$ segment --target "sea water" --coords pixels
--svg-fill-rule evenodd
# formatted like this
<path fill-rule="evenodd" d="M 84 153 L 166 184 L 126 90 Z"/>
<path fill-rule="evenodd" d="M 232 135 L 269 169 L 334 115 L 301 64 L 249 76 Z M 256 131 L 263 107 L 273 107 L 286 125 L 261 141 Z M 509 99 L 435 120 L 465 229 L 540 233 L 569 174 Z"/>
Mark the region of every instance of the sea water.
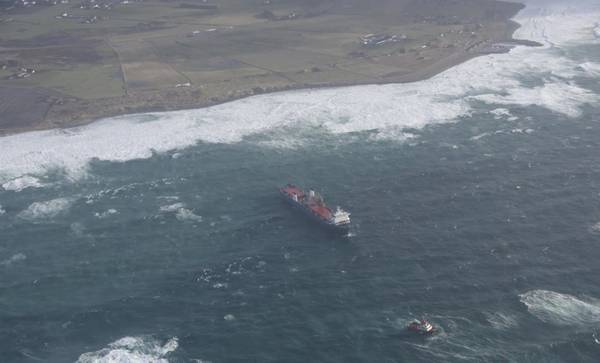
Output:
<path fill-rule="evenodd" d="M 0 138 L 0 362 L 204 362 L 581 361 L 600 361 L 600 73 L 600 3 L 592 1 L 572 5 L 534 1 L 516 18 L 522 25 L 515 37 L 540 41 L 543 48 L 518 47 L 509 53 L 479 57 L 425 81 L 407 84 L 290 92 L 255 97 L 201 110 L 123 116 L 72 129 L 35 132 Z M 289 182 L 319 190 L 331 206 L 340 205 L 352 213 L 353 226 L 349 237 L 331 235 L 281 203 L 276 188 Z M 424 315 L 441 328 L 440 334 L 428 340 L 406 335 L 405 324 Z"/>

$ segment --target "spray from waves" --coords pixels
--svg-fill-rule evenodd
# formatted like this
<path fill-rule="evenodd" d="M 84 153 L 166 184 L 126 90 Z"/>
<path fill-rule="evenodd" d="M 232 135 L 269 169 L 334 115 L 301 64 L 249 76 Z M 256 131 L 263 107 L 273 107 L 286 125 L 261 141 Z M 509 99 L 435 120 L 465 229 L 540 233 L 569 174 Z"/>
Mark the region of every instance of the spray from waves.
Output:
<path fill-rule="evenodd" d="M 169 361 L 166 357 L 178 348 L 178 339 L 175 337 L 162 344 L 155 339 L 143 337 L 124 337 L 108 345 L 108 347 L 98 351 L 85 353 L 80 356 L 76 363 L 115 363 L 119 362 L 138 363 L 168 363 Z"/>
<path fill-rule="evenodd" d="M 40 202 L 36 202 L 32 203 L 29 207 L 18 214 L 19 218 L 30 221 L 37 221 L 48 220 L 58 216 L 66 212 L 72 204 L 74 200 L 66 198 L 58 198 L 52 200 Z"/>
<path fill-rule="evenodd" d="M 571 295 L 544 290 L 533 290 L 520 295 L 520 301 L 527 306 L 528 311 L 539 319 L 545 322 L 560 325 L 578 325 L 582 326 L 591 325 L 597 325 L 600 321 L 600 301 L 593 299 L 581 299 Z"/>
<path fill-rule="evenodd" d="M 66 178 L 79 178 L 86 175 L 89 162 L 94 159 L 117 162 L 150 157 L 154 154 L 189 147 L 199 142 L 214 143 L 238 143 L 256 135 L 268 135 L 266 145 L 301 145 L 311 139 L 299 129 L 309 129 L 338 136 L 376 131 L 372 141 L 395 139 L 406 140 L 408 132 L 430 125 L 449 122 L 471 115 L 480 103 L 499 105 L 536 105 L 570 117 L 579 117 L 583 105 L 599 101 L 598 95 L 574 83 L 576 76 L 590 76 L 576 62 L 550 47 L 542 48 L 519 47 L 507 54 L 497 54 L 476 58 L 429 79 L 415 83 L 290 92 L 257 96 L 205 109 L 125 116 L 107 119 L 87 126 L 68 130 L 42 131 L 4 137 L 0 146 L 0 184 L 25 176 L 41 176 L 54 169 L 64 170 Z M 551 7 L 546 9 L 533 7 L 516 18 L 523 26 L 518 33 L 522 38 L 549 40 L 555 45 L 571 42 L 590 42 L 590 30 L 596 23 L 600 9 L 593 8 L 586 12 Z M 529 88 L 520 81 L 523 74 L 539 78 L 543 85 Z"/>

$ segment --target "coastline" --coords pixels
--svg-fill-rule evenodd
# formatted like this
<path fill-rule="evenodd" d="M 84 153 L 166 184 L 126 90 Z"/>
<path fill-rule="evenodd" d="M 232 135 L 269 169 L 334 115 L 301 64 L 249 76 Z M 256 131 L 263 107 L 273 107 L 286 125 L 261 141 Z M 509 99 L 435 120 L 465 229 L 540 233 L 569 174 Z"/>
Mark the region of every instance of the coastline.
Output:
<path fill-rule="evenodd" d="M 529 46 L 540 46 L 541 44 L 525 40 L 514 39 L 513 35 L 520 26 L 516 21 L 512 20 L 525 6 L 521 4 L 521 9 L 505 22 L 506 29 L 487 39 L 480 40 L 466 49 L 459 49 L 448 55 L 408 73 L 398 74 L 388 74 L 378 79 L 347 79 L 328 82 L 308 83 L 292 82 L 278 86 L 226 89 L 219 94 L 205 94 L 196 89 L 177 89 L 175 97 L 172 89 L 151 92 L 150 100 L 143 92 L 136 94 L 128 94 L 124 96 L 94 100 L 83 100 L 72 97 L 61 98 L 53 97 L 50 105 L 44 114 L 43 121 L 24 127 L 0 128 L 0 137 L 28 132 L 55 129 L 65 129 L 87 125 L 106 118 L 136 114 L 199 109 L 215 106 L 258 95 L 292 91 L 359 86 L 410 83 L 426 80 L 472 59 L 494 53 L 485 49 L 495 44 L 510 45 L 504 50 L 508 52 L 512 46 L 522 45 Z M 55 92 L 48 89 L 48 94 Z"/>

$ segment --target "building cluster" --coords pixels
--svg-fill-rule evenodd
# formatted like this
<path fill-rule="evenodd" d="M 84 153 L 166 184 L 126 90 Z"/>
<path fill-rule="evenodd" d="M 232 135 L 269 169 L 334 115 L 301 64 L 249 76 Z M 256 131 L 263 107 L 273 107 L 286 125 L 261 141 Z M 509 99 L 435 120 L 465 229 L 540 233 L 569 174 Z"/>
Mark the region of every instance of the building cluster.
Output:
<path fill-rule="evenodd" d="M 69 4 L 71 0 L 15 0 L 12 5 L 5 8 L 5 10 L 11 10 L 15 8 L 28 8 L 36 6 L 51 6 L 61 4 Z"/>
<path fill-rule="evenodd" d="M 90 10 L 111 10 L 115 7 L 120 4 L 125 5 L 129 4 L 132 0 L 80 0 L 79 9 Z M 79 20 L 80 23 L 85 24 L 94 24 L 106 18 L 96 15 L 85 16 L 77 15 L 68 12 L 64 12 L 54 17 L 57 19 L 62 19 Z M 60 0 L 63 1 L 68 1 L 70 0 Z M 136 0 L 139 1 L 144 1 L 142 0 Z"/>
<path fill-rule="evenodd" d="M 62 4 L 70 4 L 79 2 L 79 8 L 82 9 L 93 10 L 91 9 L 111 10 L 118 5 L 126 5 L 133 2 L 140 2 L 145 0 L 78 0 L 80 1 L 72 0 L 16 0 L 11 5 L 0 10 L 4 10 L 9 11 L 16 8 L 28 8 L 36 6 L 54 6 Z M 57 19 L 74 18 L 74 17 L 67 13 L 63 13 L 56 16 Z M 93 23 L 99 20 L 99 18 L 91 19 L 94 17 L 88 17 L 81 22 L 86 23 Z M 0 22 L 2 22 L 1 18 Z"/>
<path fill-rule="evenodd" d="M 103 19 L 103 17 L 100 17 L 96 15 L 90 16 L 78 16 L 70 14 L 70 13 L 65 12 L 61 14 L 54 17 L 57 19 L 68 19 L 73 20 L 71 19 L 79 20 L 80 23 L 85 24 L 93 24 Z"/>
<path fill-rule="evenodd" d="M 12 74 L 5 78 L 9 80 L 18 79 L 24 79 L 28 78 L 32 76 L 36 73 L 36 70 L 31 68 L 20 67 Z M 3 71 L 4 70 L 8 69 L 8 66 L 5 64 L 0 67 Z"/>
<path fill-rule="evenodd" d="M 444 26 L 453 25 L 459 25 L 461 24 L 461 20 L 455 15 L 440 15 L 436 16 L 424 16 L 419 19 L 423 23 L 433 24 L 438 25 Z"/>
<path fill-rule="evenodd" d="M 407 39 L 406 35 L 377 34 L 368 34 L 361 37 L 360 39 L 361 45 L 367 47 L 371 47 L 378 46 L 390 43 L 396 43 Z"/>

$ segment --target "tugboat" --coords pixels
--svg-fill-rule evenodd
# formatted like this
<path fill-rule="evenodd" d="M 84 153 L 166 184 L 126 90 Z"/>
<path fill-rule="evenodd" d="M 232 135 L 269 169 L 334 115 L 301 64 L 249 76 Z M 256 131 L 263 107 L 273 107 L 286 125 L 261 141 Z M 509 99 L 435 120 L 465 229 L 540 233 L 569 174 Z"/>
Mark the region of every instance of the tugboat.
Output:
<path fill-rule="evenodd" d="M 320 224 L 332 230 L 342 232 L 348 232 L 350 225 L 350 214 L 339 207 L 334 211 L 329 208 L 324 202 L 322 197 L 312 189 L 306 192 L 294 184 L 289 184 L 284 187 L 280 188 L 280 192 L 285 201 L 294 207 L 298 209 Z"/>
<path fill-rule="evenodd" d="M 411 332 L 425 336 L 430 336 L 436 334 L 439 330 L 431 324 L 428 320 L 424 319 L 419 320 L 415 319 L 408 325 L 407 329 Z"/>

